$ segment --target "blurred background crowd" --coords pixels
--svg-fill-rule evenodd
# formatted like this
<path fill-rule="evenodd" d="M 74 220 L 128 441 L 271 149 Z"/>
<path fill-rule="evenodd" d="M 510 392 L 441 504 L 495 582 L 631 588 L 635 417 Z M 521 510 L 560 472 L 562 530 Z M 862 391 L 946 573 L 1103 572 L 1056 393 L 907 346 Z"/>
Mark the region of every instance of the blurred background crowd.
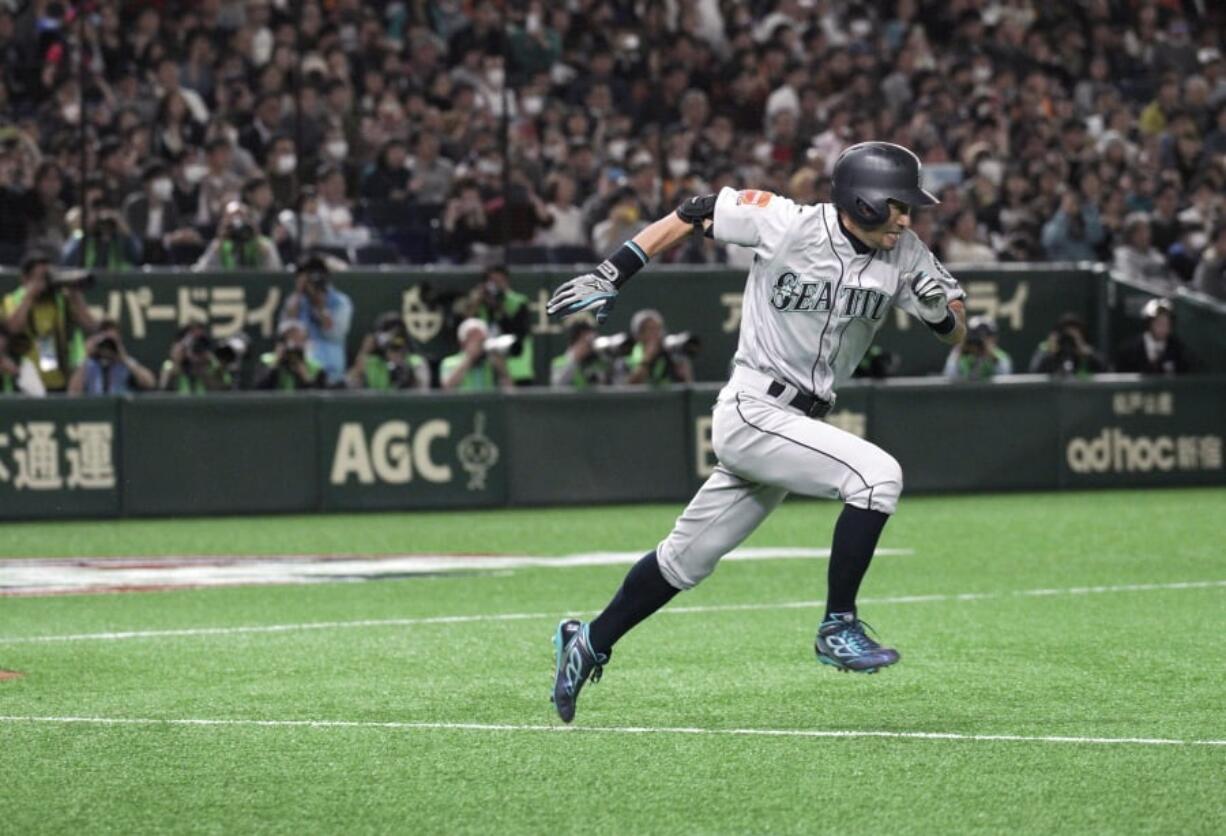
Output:
<path fill-rule="evenodd" d="M 171 0 L 0 0 L 0 264 L 20 268 L 0 320 L 0 391 L 97 393 L 157 389 L 191 393 L 242 388 L 494 388 L 690 382 L 697 340 L 668 331 L 658 311 L 638 311 L 625 334 L 598 336 L 590 324 L 572 323 L 565 354 L 549 360 L 549 380 L 537 379 L 527 297 L 510 289 L 507 265 L 590 264 L 687 197 L 731 186 L 773 190 L 805 203 L 828 201 L 833 164 L 844 147 L 872 138 L 914 148 L 941 203 L 915 215 L 913 229 L 941 258 L 954 263 L 1094 261 L 1162 296 L 1189 288 L 1226 299 L 1226 13 L 1202 0 L 1097 0 L 1050 4 L 1021 0 L 834 2 L 827 0 Z M 214 344 L 205 325 L 185 324 L 160 368 L 145 368 L 125 351 L 119 325 L 92 314 L 81 295 L 87 273 L 151 266 L 189 268 L 214 274 L 239 269 L 287 270 L 296 278 L 278 314 L 274 351 L 248 358 L 244 343 Z M 1012 359 L 997 346 L 995 320 L 979 320 L 945 363 L 948 378 L 978 379 L 1019 372 L 1086 375 L 1108 370 L 1180 373 L 1194 366 L 1173 332 L 1172 305 L 1156 300 L 1129 348 L 1100 357 L 1083 321 L 1062 319 L 1032 357 Z M 398 311 L 376 320 L 355 357 L 345 350 L 354 309 L 337 274 L 351 264 L 476 264 L 485 274 L 447 313 L 457 354 L 418 355 Z M 752 253 L 696 237 L 659 260 L 745 266 Z M 869 352 L 863 374 L 888 375 L 888 359 Z"/>
<path fill-rule="evenodd" d="M 491 0 L 6 0 L 0 3 L 0 261 L 15 265 L 34 244 L 64 263 L 100 269 L 166 264 L 216 269 L 281 266 L 313 248 L 359 263 L 575 263 L 602 255 L 686 196 L 734 185 L 774 190 L 804 202 L 828 200 L 830 169 L 843 147 L 868 138 L 895 141 L 918 152 L 942 204 L 916 217 L 916 231 L 948 262 L 1099 260 L 1138 280 L 1226 295 L 1226 70 L 1221 7 L 1198 0 L 1099 0 L 1045 4 L 1029 0 L 834 2 L 827 0 L 585 0 L 502 2 Z M 688 262 L 735 262 L 746 255 L 697 240 L 672 255 Z"/>

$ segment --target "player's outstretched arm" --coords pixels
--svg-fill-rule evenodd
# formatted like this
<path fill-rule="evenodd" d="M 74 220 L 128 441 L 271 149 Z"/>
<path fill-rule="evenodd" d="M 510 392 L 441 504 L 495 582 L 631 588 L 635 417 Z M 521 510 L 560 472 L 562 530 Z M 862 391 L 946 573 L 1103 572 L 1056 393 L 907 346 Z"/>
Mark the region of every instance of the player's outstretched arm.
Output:
<path fill-rule="evenodd" d="M 704 228 L 712 223 L 709 217 L 696 220 L 684 220 L 677 210 L 654 222 L 624 244 L 591 272 L 573 278 L 556 289 L 547 306 L 549 316 L 564 316 L 594 308 L 598 322 L 604 323 L 611 311 L 620 288 L 654 256 L 672 247 L 682 240 L 697 226 Z"/>

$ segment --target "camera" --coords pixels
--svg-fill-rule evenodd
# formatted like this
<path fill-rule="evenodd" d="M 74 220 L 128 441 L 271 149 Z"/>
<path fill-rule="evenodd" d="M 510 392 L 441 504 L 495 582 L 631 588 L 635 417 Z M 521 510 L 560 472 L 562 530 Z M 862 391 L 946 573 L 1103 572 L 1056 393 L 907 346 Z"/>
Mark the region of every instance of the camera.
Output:
<path fill-rule="evenodd" d="M 94 274 L 87 270 L 76 268 L 52 268 L 47 275 L 48 287 L 52 290 L 66 290 L 70 289 L 87 290 L 93 287 L 97 281 Z"/>
<path fill-rule="evenodd" d="M 1058 353 L 1062 355 L 1071 356 L 1077 356 L 1079 352 L 1078 345 L 1078 341 L 1072 333 L 1068 331 L 1062 331 L 1057 338 Z"/>
<path fill-rule="evenodd" d="M 507 355 L 514 346 L 517 340 L 516 336 L 512 334 L 505 334 L 495 337 L 487 338 L 483 344 L 483 347 L 486 353 L 502 356 Z"/>
<path fill-rule="evenodd" d="M 188 354 L 195 356 L 202 356 L 211 352 L 213 344 L 211 339 L 207 335 L 199 334 L 192 338 L 188 345 Z"/>
<path fill-rule="evenodd" d="M 680 353 L 690 357 L 697 355 L 701 348 L 701 339 L 690 332 L 680 332 L 665 336 L 663 340 L 663 347 L 665 352 L 671 354 Z"/>
<path fill-rule="evenodd" d="M 93 355 L 96 359 L 101 359 L 104 355 L 109 354 L 113 355 L 118 354 L 118 343 L 113 337 L 107 336 L 99 340 L 94 346 Z"/>
<path fill-rule="evenodd" d="M 329 281 L 327 273 L 322 271 L 311 271 L 306 274 L 306 282 L 311 289 L 320 292 L 326 292 Z"/>
<path fill-rule="evenodd" d="M 396 327 L 376 333 L 375 338 L 376 350 L 379 354 L 384 355 L 391 351 L 397 351 L 404 350 L 407 346 L 407 340 L 404 334 Z"/>
<path fill-rule="evenodd" d="M 217 345 L 213 353 L 218 362 L 224 367 L 232 371 L 240 365 L 247 352 L 248 346 L 248 340 L 244 334 L 238 333 Z"/>
<path fill-rule="evenodd" d="M 255 238 L 255 229 L 244 219 L 240 216 L 235 216 L 228 221 L 225 230 L 225 237 L 240 244 L 244 244 L 249 242 Z"/>
<path fill-rule="evenodd" d="M 611 358 L 626 356 L 631 352 L 634 342 L 626 332 L 611 335 L 596 337 L 592 342 L 593 351 L 599 355 Z"/>
<path fill-rule="evenodd" d="M 116 236 L 118 232 L 118 223 L 111 213 L 105 212 L 98 217 L 94 225 L 95 234 L 99 237 L 104 238 L 112 238 Z"/>

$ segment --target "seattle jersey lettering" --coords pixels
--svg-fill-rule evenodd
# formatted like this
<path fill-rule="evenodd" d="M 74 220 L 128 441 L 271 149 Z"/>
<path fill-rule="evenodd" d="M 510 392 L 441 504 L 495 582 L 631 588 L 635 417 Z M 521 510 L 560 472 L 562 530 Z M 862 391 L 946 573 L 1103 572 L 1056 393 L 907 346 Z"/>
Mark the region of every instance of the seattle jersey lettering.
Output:
<path fill-rule="evenodd" d="M 800 312 L 831 312 L 832 304 L 840 317 L 869 319 L 874 321 L 881 320 L 887 309 L 887 295 L 871 289 L 855 287 L 843 287 L 839 289 L 837 304 L 833 297 L 833 283 L 829 280 L 803 280 L 793 272 L 785 272 L 776 279 L 771 295 L 771 304 L 778 310 L 785 313 Z"/>

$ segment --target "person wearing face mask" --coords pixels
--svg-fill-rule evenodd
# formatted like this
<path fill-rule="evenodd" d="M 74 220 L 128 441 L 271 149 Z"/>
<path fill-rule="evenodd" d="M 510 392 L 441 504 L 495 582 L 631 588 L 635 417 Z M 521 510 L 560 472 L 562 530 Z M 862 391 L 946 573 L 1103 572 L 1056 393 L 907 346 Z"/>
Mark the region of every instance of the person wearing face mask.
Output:
<path fill-rule="evenodd" d="M 142 190 L 129 195 L 123 206 L 122 213 L 130 232 L 142 243 L 144 264 L 164 264 L 175 263 L 174 254 L 176 248 L 202 247 L 204 242 L 198 232 L 184 221 L 174 200 L 175 185 L 165 164 L 158 159 L 146 165 L 142 173 Z"/>
<path fill-rule="evenodd" d="M 294 140 L 290 136 L 280 135 L 275 138 L 269 146 L 265 169 L 265 173 L 273 192 L 275 205 L 282 208 L 291 206 L 297 193 L 298 180 L 297 176 L 298 162 Z"/>

